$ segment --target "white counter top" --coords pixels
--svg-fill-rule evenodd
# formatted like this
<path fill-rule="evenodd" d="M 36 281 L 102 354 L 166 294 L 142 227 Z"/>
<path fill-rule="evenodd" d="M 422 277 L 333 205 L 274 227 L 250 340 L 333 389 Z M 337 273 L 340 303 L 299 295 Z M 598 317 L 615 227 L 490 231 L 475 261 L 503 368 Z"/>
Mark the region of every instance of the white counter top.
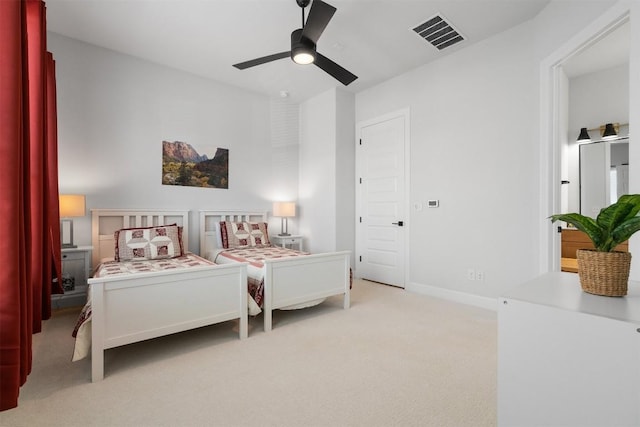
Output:
<path fill-rule="evenodd" d="M 542 275 L 535 279 L 513 288 L 502 296 L 501 301 L 505 299 L 512 299 L 549 306 L 572 311 L 600 316 L 623 321 L 627 321 L 640 324 L 640 282 L 629 281 L 627 295 L 623 297 L 610 297 L 594 295 L 584 292 L 580 286 L 578 274 L 563 272 L 553 272 Z"/>

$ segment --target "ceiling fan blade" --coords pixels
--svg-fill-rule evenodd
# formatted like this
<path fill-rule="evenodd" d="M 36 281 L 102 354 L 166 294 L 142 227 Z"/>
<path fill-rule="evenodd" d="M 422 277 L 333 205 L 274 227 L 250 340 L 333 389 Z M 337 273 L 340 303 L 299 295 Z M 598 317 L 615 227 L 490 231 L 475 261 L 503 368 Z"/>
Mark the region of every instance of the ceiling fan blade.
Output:
<path fill-rule="evenodd" d="M 318 40 L 321 35 L 336 11 L 336 8 L 320 0 L 314 0 L 311 6 L 308 17 L 303 29 L 302 36 L 307 38 L 317 44 Z"/>
<path fill-rule="evenodd" d="M 251 60 L 233 65 L 235 67 L 241 70 L 273 61 L 285 58 L 290 56 L 290 51 L 286 51 L 278 53 Z"/>
<path fill-rule="evenodd" d="M 323 70 L 332 76 L 346 86 L 353 82 L 358 77 L 328 58 L 316 52 L 316 58 L 314 63 Z"/>

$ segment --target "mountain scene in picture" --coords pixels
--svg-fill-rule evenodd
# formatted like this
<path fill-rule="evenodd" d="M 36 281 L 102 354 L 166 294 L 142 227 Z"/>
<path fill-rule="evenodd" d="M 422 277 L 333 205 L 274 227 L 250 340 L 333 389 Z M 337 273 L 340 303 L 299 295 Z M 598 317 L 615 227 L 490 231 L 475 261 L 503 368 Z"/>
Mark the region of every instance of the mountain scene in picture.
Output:
<path fill-rule="evenodd" d="M 163 141 L 162 146 L 163 155 L 162 176 L 162 184 L 212 188 L 228 189 L 228 169 L 229 149 L 214 147 L 202 147 L 198 150 L 188 143 L 179 141 Z"/>

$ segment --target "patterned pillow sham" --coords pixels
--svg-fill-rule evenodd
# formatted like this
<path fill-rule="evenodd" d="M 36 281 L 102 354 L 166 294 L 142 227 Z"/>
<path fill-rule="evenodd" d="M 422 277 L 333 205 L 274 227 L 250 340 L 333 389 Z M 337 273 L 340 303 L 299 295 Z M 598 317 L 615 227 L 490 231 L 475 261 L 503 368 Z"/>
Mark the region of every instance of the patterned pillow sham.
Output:
<path fill-rule="evenodd" d="M 268 225 L 264 222 L 238 222 L 220 221 L 220 232 L 222 243 L 222 247 L 226 249 L 253 247 L 261 247 L 270 245 L 268 234 Z"/>
<path fill-rule="evenodd" d="M 160 226 L 144 227 L 124 229 L 117 230 L 114 234 L 115 246 L 115 261 L 148 260 L 178 257 L 184 255 L 184 249 L 182 239 L 182 227 L 174 224 Z"/>

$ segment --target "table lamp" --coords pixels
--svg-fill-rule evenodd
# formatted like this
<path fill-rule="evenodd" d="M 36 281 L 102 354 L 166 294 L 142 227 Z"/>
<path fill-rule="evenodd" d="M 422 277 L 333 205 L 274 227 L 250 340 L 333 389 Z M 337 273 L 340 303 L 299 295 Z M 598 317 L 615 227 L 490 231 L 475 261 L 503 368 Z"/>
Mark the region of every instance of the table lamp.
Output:
<path fill-rule="evenodd" d="M 276 217 L 281 217 L 281 232 L 278 236 L 289 236 L 288 229 L 288 217 L 295 217 L 296 209 L 295 202 L 273 202 L 273 215 Z"/>
<path fill-rule="evenodd" d="M 78 246 L 73 243 L 73 222 L 72 217 L 81 217 L 85 216 L 85 196 L 83 195 L 59 194 L 59 210 L 61 221 L 61 244 L 62 248 L 74 248 Z"/>

